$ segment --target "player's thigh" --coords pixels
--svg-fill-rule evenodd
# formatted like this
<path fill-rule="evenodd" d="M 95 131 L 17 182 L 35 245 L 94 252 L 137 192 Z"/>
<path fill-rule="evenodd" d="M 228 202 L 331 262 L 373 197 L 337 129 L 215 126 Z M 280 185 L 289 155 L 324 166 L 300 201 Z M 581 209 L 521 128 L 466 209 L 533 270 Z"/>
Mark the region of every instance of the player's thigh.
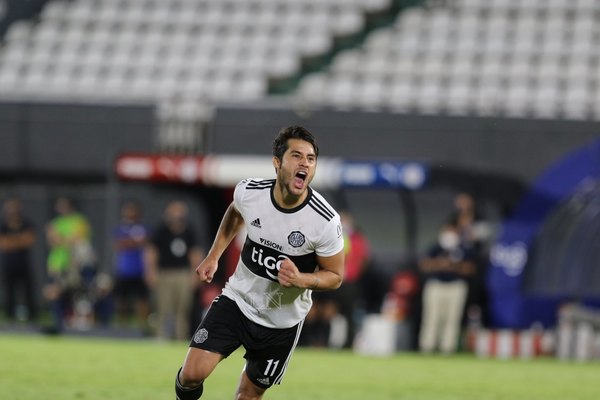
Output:
<path fill-rule="evenodd" d="M 283 376 L 289 359 L 293 350 L 291 348 L 284 351 L 281 349 L 273 349 L 274 351 L 270 354 L 263 354 L 259 356 L 255 355 L 247 355 L 247 360 L 245 369 L 245 373 L 252 382 L 258 387 L 267 388 L 279 382 Z"/>
<path fill-rule="evenodd" d="M 253 384 L 264 389 L 281 382 L 289 361 L 295 349 L 301 329 L 301 324 L 291 328 L 278 330 L 276 334 L 265 329 L 266 336 L 258 342 L 250 343 L 245 344 L 247 351 L 245 357 L 247 361 L 246 364 L 245 373 Z"/>
<path fill-rule="evenodd" d="M 222 359 L 227 357 L 241 346 L 239 334 L 243 317 L 235 302 L 223 296 L 218 296 L 213 302 L 207 313 L 199 325 L 190 343 L 190 348 L 186 357 L 183 368 L 182 379 L 188 378 L 193 381 L 204 380 Z"/>
<path fill-rule="evenodd" d="M 225 357 L 221 354 L 198 348 L 190 347 L 184 361 L 180 377 L 183 384 L 193 382 L 198 384 L 205 380 L 213 371 L 221 360 Z"/>

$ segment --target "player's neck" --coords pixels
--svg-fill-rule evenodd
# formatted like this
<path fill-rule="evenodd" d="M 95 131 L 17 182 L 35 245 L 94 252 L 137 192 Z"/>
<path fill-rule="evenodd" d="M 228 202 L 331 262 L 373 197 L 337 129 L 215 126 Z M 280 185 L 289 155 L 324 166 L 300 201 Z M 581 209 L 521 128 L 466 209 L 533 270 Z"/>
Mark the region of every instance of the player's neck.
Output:
<path fill-rule="evenodd" d="M 279 207 L 286 209 L 292 209 L 301 205 L 305 201 L 308 194 L 308 190 L 303 191 L 301 195 L 294 195 L 288 191 L 284 184 L 277 182 L 274 188 L 273 196 L 275 201 Z"/>

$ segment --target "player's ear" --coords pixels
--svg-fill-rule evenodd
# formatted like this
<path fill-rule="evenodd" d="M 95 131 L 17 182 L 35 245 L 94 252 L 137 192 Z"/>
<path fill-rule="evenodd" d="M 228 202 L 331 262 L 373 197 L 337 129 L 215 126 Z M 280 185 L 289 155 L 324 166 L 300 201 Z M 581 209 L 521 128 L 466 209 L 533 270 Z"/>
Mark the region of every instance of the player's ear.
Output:
<path fill-rule="evenodd" d="M 276 173 L 278 171 L 281 165 L 281 160 L 278 158 L 274 156 L 272 159 L 273 165 L 275 169 Z"/>

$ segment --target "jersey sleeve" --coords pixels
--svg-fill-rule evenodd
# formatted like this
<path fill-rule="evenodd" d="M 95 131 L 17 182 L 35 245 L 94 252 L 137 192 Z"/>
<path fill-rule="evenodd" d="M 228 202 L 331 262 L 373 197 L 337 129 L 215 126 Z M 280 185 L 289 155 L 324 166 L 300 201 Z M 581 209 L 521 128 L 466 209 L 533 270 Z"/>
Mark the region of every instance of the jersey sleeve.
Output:
<path fill-rule="evenodd" d="M 342 227 L 339 215 L 336 214 L 325 226 L 319 244 L 315 250 L 317 255 L 326 257 L 335 255 L 344 249 L 344 241 Z"/>
<path fill-rule="evenodd" d="M 233 198 L 233 202 L 235 209 L 243 215 L 243 200 L 246 188 L 246 186 L 250 179 L 244 179 L 237 184 L 234 189 Z"/>

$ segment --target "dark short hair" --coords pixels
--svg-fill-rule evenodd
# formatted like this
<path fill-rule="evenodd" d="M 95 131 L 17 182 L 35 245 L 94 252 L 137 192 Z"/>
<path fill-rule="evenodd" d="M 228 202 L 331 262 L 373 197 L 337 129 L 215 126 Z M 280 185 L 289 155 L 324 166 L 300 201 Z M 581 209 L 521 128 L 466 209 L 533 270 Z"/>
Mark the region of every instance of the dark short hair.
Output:
<path fill-rule="evenodd" d="M 309 143 L 313 146 L 317 158 L 319 154 L 319 149 L 314 136 L 304 127 L 294 125 L 281 129 L 278 135 L 273 142 L 273 156 L 281 160 L 288 147 L 288 139 L 298 139 L 303 140 Z"/>

